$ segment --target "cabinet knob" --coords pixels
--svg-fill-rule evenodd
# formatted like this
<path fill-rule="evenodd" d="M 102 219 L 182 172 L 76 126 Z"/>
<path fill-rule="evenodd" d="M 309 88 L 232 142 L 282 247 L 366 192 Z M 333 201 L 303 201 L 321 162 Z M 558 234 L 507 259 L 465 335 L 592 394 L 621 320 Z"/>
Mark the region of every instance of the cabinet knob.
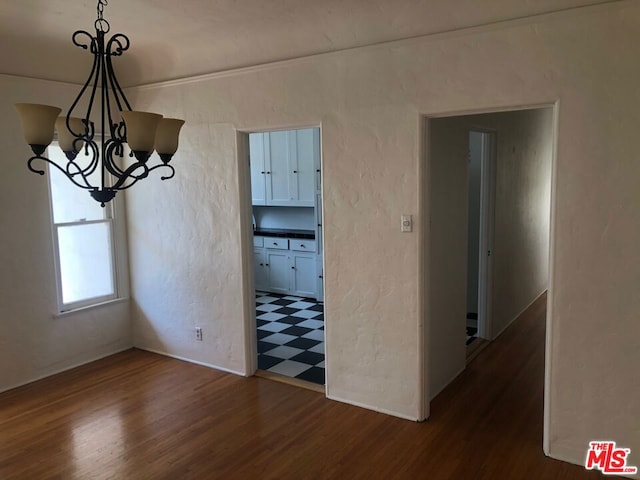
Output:
<path fill-rule="evenodd" d="M 269 171 L 267 171 L 266 174 L 269 175 L 272 173 Z"/>
<path fill-rule="evenodd" d="M 293 170 L 293 173 L 296 174 L 299 172 L 297 170 Z"/>
<path fill-rule="evenodd" d="M 268 267 L 270 265 L 268 263 L 264 265 Z"/>
<path fill-rule="evenodd" d="M 321 275 L 320 275 L 317 277 L 321 279 L 324 277 Z"/>
<path fill-rule="evenodd" d="M 301 247 L 299 248 L 305 248 L 307 247 L 303 244 L 298 245 Z"/>
<path fill-rule="evenodd" d="M 316 173 L 320 173 L 321 171 L 322 170 L 318 169 L 317 168 Z"/>
<path fill-rule="evenodd" d="M 277 242 L 273 242 L 273 245 L 277 246 L 279 244 Z"/>
<path fill-rule="evenodd" d="M 295 267 L 293 266 L 290 267 L 292 268 L 290 269 L 295 270 Z"/>
<path fill-rule="evenodd" d="M 265 171 L 261 171 L 261 174 L 265 174 Z"/>
<path fill-rule="evenodd" d="M 264 266 L 264 264 L 262 263 L 259 264 L 260 266 Z"/>

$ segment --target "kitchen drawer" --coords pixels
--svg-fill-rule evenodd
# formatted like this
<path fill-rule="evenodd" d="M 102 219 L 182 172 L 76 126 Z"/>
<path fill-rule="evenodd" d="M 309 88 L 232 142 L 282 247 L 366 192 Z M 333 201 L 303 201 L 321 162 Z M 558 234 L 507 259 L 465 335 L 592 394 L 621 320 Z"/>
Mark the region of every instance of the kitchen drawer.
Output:
<path fill-rule="evenodd" d="M 271 237 L 264 237 L 264 248 L 289 250 L 289 240 L 285 238 Z"/>
<path fill-rule="evenodd" d="M 265 237 L 259 236 L 254 236 L 253 239 L 253 246 L 256 247 L 263 247 L 264 245 L 264 241 Z"/>
<path fill-rule="evenodd" d="M 310 240 L 290 239 L 290 249 L 295 251 L 314 252 L 316 251 L 316 243 L 314 240 Z"/>

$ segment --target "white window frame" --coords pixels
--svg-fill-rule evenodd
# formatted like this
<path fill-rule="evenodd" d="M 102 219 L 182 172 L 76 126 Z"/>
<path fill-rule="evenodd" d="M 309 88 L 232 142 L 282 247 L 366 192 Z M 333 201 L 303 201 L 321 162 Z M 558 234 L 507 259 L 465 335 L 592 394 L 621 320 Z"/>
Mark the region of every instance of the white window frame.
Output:
<path fill-rule="evenodd" d="M 104 206 L 104 219 L 88 220 L 81 219 L 77 221 L 56 223 L 54 218 L 53 201 L 50 170 L 56 167 L 47 165 L 47 180 L 55 272 L 57 299 L 57 314 L 64 314 L 122 300 L 128 297 L 128 271 L 126 245 L 126 233 L 124 225 L 124 200 L 121 193 Z M 112 294 L 89 298 L 64 304 L 62 292 L 62 275 L 61 268 L 58 230 L 62 227 L 84 226 L 92 224 L 107 224 L 110 237 L 113 292 Z M 60 148 L 56 140 L 47 149 Z M 86 194 L 89 199 L 90 194 L 87 189 Z"/>

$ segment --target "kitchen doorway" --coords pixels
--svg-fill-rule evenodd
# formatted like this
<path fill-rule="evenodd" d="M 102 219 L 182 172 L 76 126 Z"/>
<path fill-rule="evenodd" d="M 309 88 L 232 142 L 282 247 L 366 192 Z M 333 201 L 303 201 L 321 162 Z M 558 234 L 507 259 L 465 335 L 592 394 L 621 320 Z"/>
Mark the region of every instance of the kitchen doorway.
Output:
<path fill-rule="evenodd" d="M 257 375 L 324 391 L 325 377 L 324 293 L 323 277 L 321 148 L 319 127 L 285 130 L 251 132 L 247 134 L 247 155 L 250 174 L 253 276 L 255 345 Z"/>

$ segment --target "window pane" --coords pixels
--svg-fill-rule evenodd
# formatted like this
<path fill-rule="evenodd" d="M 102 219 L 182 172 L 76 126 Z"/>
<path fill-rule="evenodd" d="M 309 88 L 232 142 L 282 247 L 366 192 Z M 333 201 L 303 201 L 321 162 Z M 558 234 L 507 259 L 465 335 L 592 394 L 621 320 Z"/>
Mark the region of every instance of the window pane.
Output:
<path fill-rule="evenodd" d="M 108 222 L 94 224 L 65 226 L 58 227 L 58 244 L 59 248 L 62 295 L 63 303 L 66 304 L 103 296 L 113 295 L 115 293 L 113 268 L 111 258 L 111 230 Z"/>
<path fill-rule="evenodd" d="M 79 188 L 75 185 L 61 172 L 57 168 L 50 166 L 49 170 L 54 223 L 76 222 L 82 219 L 91 220 L 104 219 L 109 207 L 103 208 L 90 195 L 88 190 Z M 57 145 L 53 145 L 47 152 L 50 159 L 63 167 L 68 161 L 65 155 Z M 92 185 L 99 185 L 100 177 L 99 169 L 95 170 L 89 180 Z M 81 166 L 84 163 L 80 160 L 84 155 L 84 149 L 77 157 L 78 162 Z"/>

